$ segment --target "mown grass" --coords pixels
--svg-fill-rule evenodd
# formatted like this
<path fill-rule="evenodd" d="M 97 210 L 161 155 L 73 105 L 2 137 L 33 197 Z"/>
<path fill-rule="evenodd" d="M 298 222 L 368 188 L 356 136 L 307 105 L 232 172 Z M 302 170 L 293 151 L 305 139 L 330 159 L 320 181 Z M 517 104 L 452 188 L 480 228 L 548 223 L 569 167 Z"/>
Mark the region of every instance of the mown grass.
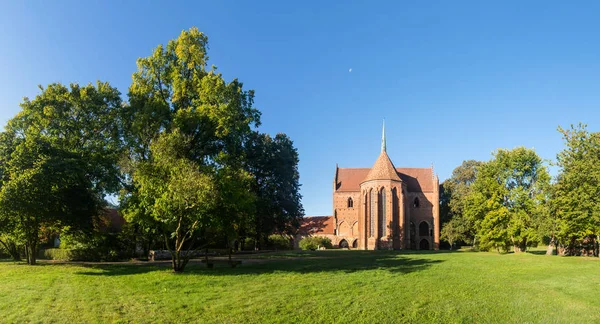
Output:
<path fill-rule="evenodd" d="M 339 323 L 358 322 L 381 323 L 406 322 L 519 322 L 600 322 L 600 260 L 592 258 L 547 256 L 532 254 L 506 254 L 461 252 L 401 253 L 386 251 L 317 251 L 308 254 L 282 253 L 235 268 L 219 267 L 210 270 L 199 264 L 189 265 L 185 274 L 174 274 L 165 266 L 121 264 L 117 265 L 49 264 L 31 266 L 0 261 L 0 322 L 246 322 L 257 323 L 270 322 Z"/>

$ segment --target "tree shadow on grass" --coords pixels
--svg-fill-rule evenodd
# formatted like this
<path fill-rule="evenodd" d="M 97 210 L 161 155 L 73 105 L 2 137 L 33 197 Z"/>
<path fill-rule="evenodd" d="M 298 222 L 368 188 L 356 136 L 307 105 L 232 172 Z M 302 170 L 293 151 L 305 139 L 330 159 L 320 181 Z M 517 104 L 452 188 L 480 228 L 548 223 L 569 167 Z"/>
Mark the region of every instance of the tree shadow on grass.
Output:
<path fill-rule="evenodd" d="M 545 251 L 539 250 L 532 250 L 525 252 L 527 253 L 535 255 L 546 255 L 546 251 L 544 250 Z"/>
<path fill-rule="evenodd" d="M 339 251 L 339 253 L 325 253 L 318 251 L 303 257 L 274 259 L 242 259 L 242 264 L 235 268 L 231 268 L 225 260 L 216 261 L 214 269 L 209 269 L 197 259 L 190 262 L 182 275 L 204 275 L 217 276 L 256 275 L 280 272 L 289 272 L 305 274 L 310 273 L 327 272 L 350 273 L 361 271 L 375 270 L 386 271 L 393 273 L 404 274 L 425 270 L 435 264 L 443 262 L 443 260 L 421 257 L 421 254 L 434 254 L 432 253 L 400 253 L 392 251 Z M 81 264 L 81 266 L 90 270 L 78 272 L 77 274 L 93 276 L 115 276 L 132 275 L 157 271 L 170 271 L 170 263 L 166 262 L 159 265 L 154 263 L 142 264 Z"/>

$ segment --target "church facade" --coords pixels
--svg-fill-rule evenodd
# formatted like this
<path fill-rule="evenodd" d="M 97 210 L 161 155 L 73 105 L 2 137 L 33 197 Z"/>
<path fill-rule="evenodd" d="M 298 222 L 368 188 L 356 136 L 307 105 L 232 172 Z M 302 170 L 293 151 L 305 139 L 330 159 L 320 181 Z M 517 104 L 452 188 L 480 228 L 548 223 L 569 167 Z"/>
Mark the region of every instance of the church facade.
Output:
<path fill-rule="evenodd" d="M 382 138 L 381 152 L 372 168 L 336 168 L 333 183 L 333 215 L 314 218 L 306 217 L 303 231 L 309 235 L 329 237 L 334 245 L 344 248 L 367 250 L 386 249 L 413 249 L 420 250 L 439 249 L 439 181 L 432 168 L 396 168 L 387 153 L 384 127 Z"/>

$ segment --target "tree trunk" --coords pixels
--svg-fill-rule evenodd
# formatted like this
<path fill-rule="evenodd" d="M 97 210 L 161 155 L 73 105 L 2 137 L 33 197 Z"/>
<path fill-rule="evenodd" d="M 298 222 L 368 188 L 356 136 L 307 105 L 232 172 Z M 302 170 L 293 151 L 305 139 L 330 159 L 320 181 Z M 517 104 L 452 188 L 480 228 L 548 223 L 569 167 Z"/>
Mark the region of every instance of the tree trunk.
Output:
<path fill-rule="evenodd" d="M 34 265 L 36 264 L 37 246 L 37 242 L 29 241 L 26 246 L 27 262 L 30 265 Z"/>
<path fill-rule="evenodd" d="M 230 264 L 232 260 L 232 252 L 231 241 L 228 241 L 228 257 Z"/>
<path fill-rule="evenodd" d="M 14 261 L 20 261 L 21 259 L 18 245 L 13 241 L 9 240 L 5 242 L 0 240 L 0 244 L 2 244 L 5 248 L 13 260 Z"/>
<path fill-rule="evenodd" d="M 546 255 L 553 255 L 556 244 L 554 235 L 552 235 L 552 236 L 546 251 Z"/>

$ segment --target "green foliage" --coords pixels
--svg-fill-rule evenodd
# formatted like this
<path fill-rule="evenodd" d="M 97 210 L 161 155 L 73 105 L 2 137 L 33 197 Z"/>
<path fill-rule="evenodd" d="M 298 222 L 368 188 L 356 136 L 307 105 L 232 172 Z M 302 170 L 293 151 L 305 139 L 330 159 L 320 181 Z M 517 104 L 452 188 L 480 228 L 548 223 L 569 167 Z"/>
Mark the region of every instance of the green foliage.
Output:
<path fill-rule="evenodd" d="M 32 100 L 25 98 L 18 115 L 11 119 L 0 137 L 0 228 L 24 244 L 28 263 L 34 264 L 40 239 L 45 228 L 58 228 L 66 226 L 83 229 L 91 229 L 92 219 L 102 207 L 102 195 L 116 191 L 119 184 L 119 173 L 115 162 L 121 153 L 121 133 L 118 118 L 121 102 L 119 92 L 108 84 L 98 82 L 96 86 L 71 84 L 69 88 L 59 84 L 51 84 Z"/>
<path fill-rule="evenodd" d="M 462 241 L 466 241 L 468 230 L 463 222 L 461 217 L 456 216 L 444 224 L 440 233 L 440 239 L 441 239 L 449 243 L 451 250 L 457 242 Z"/>
<path fill-rule="evenodd" d="M 587 239 L 596 242 L 600 231 L 600 133 L 591 133 L 587 131 L 585 125 L 580 124 L 576 127 L 572 126 L 566 130 L 559 127 L 566 145 L 565 149 L 557 155 L 558 165 L 561 169 L 554 188 L 552 206 L 555 217 L 548 226 L 551 230 L 568 249 L 567 254 L 575 254 L 574 249 Z M 597 247 L 595 247 L 595 254 L 598 254 Z"/>
<path fill-rule="evenodd" d="M 541 159 L 534 151 L 522 147 L 511 150 L 501 150 L 496 151 L 492 160 L 477 167 L 477 176 L 471 187 L 470 192 L 466 197 L 463 205 L 465 218 L 474 225 L 479 241 L 479 246 L 482 250 L 493 249 L 508 251 L 512 245 L 517 250 L 523 251 L 529 246 L 537 244 L 540 238 L 537 227 L 540 223 L 539 219 L 548 217 L 548 212 L 544 207 L 547 202 L 550 177 Z"/>
<path fill-rule="evenodd" d="M 148 57 L 137 59 L 138 70 L 133 74 L 127 103 L 122 102 L 119 91 L 103 82 L 83 86 L 51 84 L 32 100 L 24 99 L 21 112 L 10 121 L 0 136 L 0 241 L 5 243 L 5 234 L 25 245 L 28 263 L 35 263 L 40 239 L 50 231 L 63 231 L 64 244 L 106 260 L 112 258 L 114 246 L 142 246 L 146 251 L 159 240 L 172 252 L 174 271 L 183 271 L 193 249 L 225 239 L 229 247 L 237 238 L 254 236 L 258 242 L 264 242 L 267 235 L 275 232 L 292 233 L 303 213 L 299 193 L 298 154 L 291 140 L 282 133 L 273 138 L 255 131 L 260 124 L 260 113 L 254 106 L 254 90 L 245 90 L 239 80 L 226 81 L 214 66 L 208 67 L 208 37 L 192 27 L 164 46 L 160 45 Z M 122 211 L 129 224 L 126 235 L 120 238 L 100 232 L 92 224 L 102 211 L 105 196 L 119 192 Z M 68 233 L 81 233 L 85 237 L 69 243 Z"/>
<path fill-rule="evenodd" d="M 274 139 L 268 135 L 255 132 L 248 138 L 246 145 L 246 169 L 254 176 L 253 191 L 256 196 L 256 212 L 248 229 L 249 234 L 253 235 L 259 241 L 271 233 L 275 232 L 286 233 L 292 233 L 294 229 L 298 227 L 300 219 L 305 215 L 300 201 L 301 201 L 298 165 L 299 160 L 297 151 L 288 136 L 284 134 L 277 134 Z"/>
<path fill-rule="evenodd" d="M 139 164 L 133 176 L 133 180 L 138 190 L 139 199 L 144 209 L 150 211 L 148 221 L 156 224 L 164 237 L 167 247 L 172 253 L 174 257 L 174 271 L 182 271 L 189 260 L 188 251 L 193 248 L 199 232 L 206 229 L 214 223 L 214 213 L 215 203 L 218 196 L 212 169 L 208 167 L 203 167 L 186 158 L 185 154 L 189 139 L 180 133 L 176 132 L 163 134 L 156 143 L 152 143 L 151 150 L 154 159 Z"/>
<path fill-rule="evenodd" d="M 50 249 L 46 249 L 40 250 L 40 258 L 48 260 L 63 261 L 86 261 L 90 262 L 109 261 L 121 261 L 129 258 L 121 251 L 113 249 L 105 251 L 97 249 L 85 249 L 81 248 L 77 249 L 72 249 L 52 248 Z"/>
<path fill-rule="evenodd" d="M 465 217 L 465 204 L 468 203 L 467 197 L 471 194 L 471 188 L 477 177 L 477 168 L 482 165 L 482 162 L 473 160 L 463 161 L 463 163 L 452 171 L 452 176 L 440 185 L 440 218 L 442 225 L 442 229 L 440 233 L 440 238 L 448 242 L 451 246 L 458 241 L 472 241 L 476 232 L 474 224 L 469 218 Z"/>
<path fill-rule="evenodd" d="M 0 213 L 2 217 L 12 219 L 15 233 L 26 243 L 27 248 L 28 262 L 34 265 L 42 227 L 65 226 L 86 227 L 91 224 L 92 217 L 96 215 L 102 206 L 102 200 L 87 177 L 86 169 L 83 161 L 73 154 L 54 147 L 42 138 L 36 138 L 28 137 L 17 146 L 9 164 L 9 173 L 8 180 L 4 182 L 0 192 Z"/>
<path fill-rule="evenodd" d="M 91 232 L 83 232 L 79 231 L 75 232 L 63 231 L 60 236 L 60 249 L 45 249 L 50 252 L 61 258 L 57 259 L 43 251 L 45 258 L 56 260 L 83 261 L 113 261 L 126 260 L 135 256 L 135 245 L 129 240 L 127 231 L 122 231 L 115 233 L 95 230 Z M 55 250 L 63 250 L 68 252 L 54 251 Z M 64 255 L 69 257 L 62 257 Z"/>
<path fill-rule="evenodd" d="M 172 252 L 175 270 L 182 271 L 187 261 L 186 253 L 181 252 L 225 237 L 229 246 L 238 237 L 260 236 L 286 226 L 294 226 L 301 210 L 297 169 L 297 153 L 287 135 L 278 135 L 270 150 L 252 150 L 254 139 L 263 136 L 251 130 L 260 125 L 260 112 L 253 107 L 254 92 L 243 90 L 243 84 L 236 79 L 227 83 L 214 66 L 208 67 L 208 37 L 194 28 L 181 33 L 178 38 L 156 48 L 150 56 L 138 59 L 138 70 L 132 76 L 133 81 L 129 89 L 129 105 L 123 110 L 124 140 L 129 150 L 126 158 L 121 163 L 126 183 L 121 194 L 126 220 L 136 224 L 142 236 L 161 235 Z M 255 171 L 268 166 L 260 164 L 266 159 L 275 174 L 263 175 Z M 258 190 L 266 180 L 270 186 L 269 192 Z"/>
<path fill-rule="evenodd" d="M 303 250 L 311 250 L 313 251 L 323 247 L 329 249 L 333 248 L 332 242 L 329 238 L 316 236 L 311 236 L 313 237 L 305 237 L 301 239 L 299 243 L 299 247 Z"/>
<path fill-rule="evenodd" d="M 273 234 L 268 237 L 268 247 L 272 249 L 279 250 L 289 250 L 293 249 L 292 242 L 288 236 L 284 235 L 277 234 Z"/>
<path fill-rule="evenodd" d="M 95 191 L 102 193 L 113 193 L 117 192 L 120 180 L 117 164 L 122 151 L 122 126 L 118 117 L 121 112 L 121 100 L 119 91 L 106 83 L 98 82 L 95 86 L 91 84 L 84 86 L 72 83 L 68 88 L 60 83 L 51 84 L 45 88 L 39 87 L 43 91 L 33 100 L 25 98 L 21 106 L 22 110 L 7 124 L 7 132 L 15 137 L 16 145 L 20 141 L 32 138 L 39 138 L 50 146 L 76 156 L 81 161 L 81 165 L 92 184 Z"/>

